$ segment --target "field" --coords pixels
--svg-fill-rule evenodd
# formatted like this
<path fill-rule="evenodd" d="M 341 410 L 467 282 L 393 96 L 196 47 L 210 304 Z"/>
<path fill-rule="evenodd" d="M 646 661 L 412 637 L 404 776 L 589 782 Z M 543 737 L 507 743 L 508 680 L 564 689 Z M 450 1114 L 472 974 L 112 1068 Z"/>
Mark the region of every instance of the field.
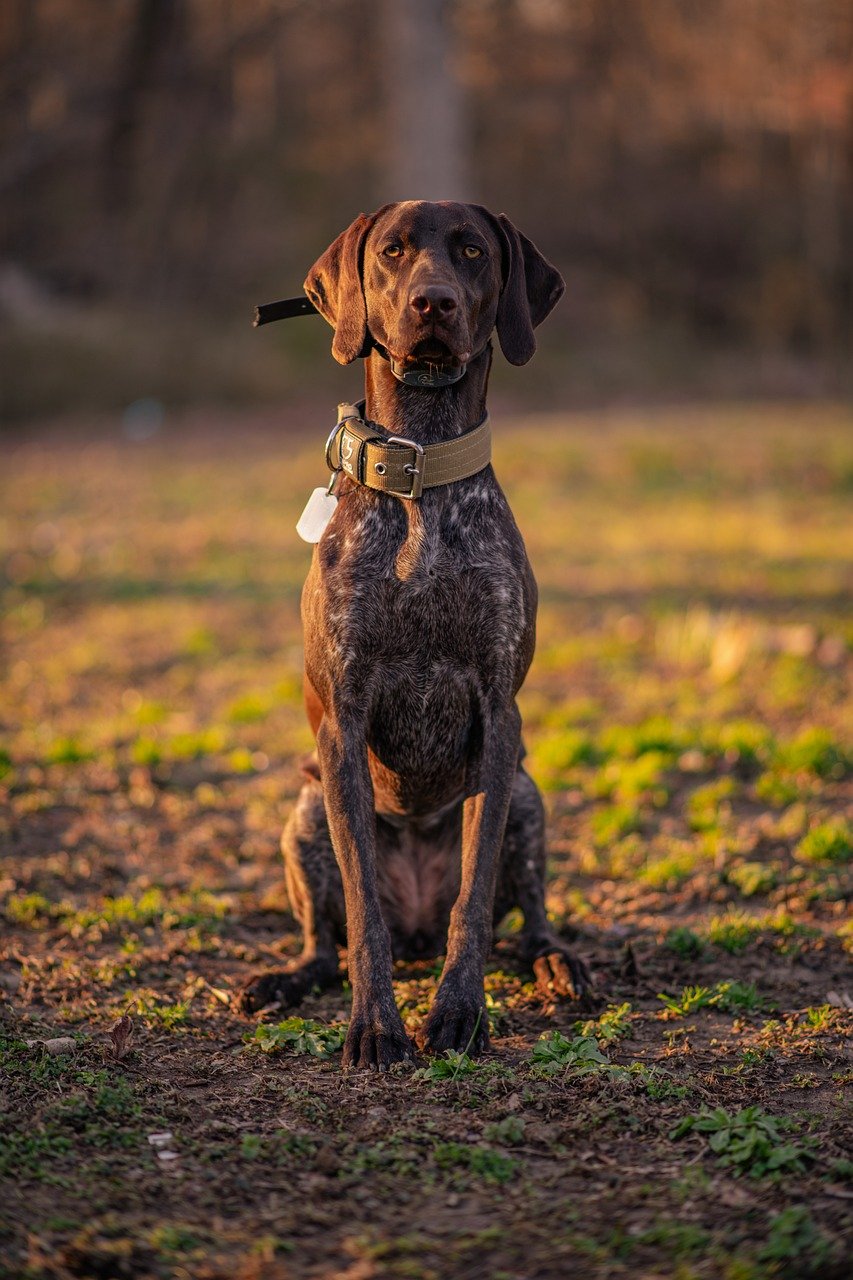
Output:
<path fill-rule="evenodd" d="M 599 1008 L 587 1014 L 538 990 L 516 956 L 514 919 L 504 924 L 487 975 L 493 1050 L 485 1060 L 420 1061 L 415 1074 L 341 1074 L 339 1046 L 349 1007 L 346 985 L 253 1022 L 235 1011 L 231 996 L 251 972 L 299 950 L 284 892 L 277 843 L 310 741 L 301 708 L 298 594 L 310 553 L 292 529 L 306 494 L 322 477 L 323 412 L 284 425 L 242 417 L 174 424 L 148 440 L 129 440 L 114 426 L 42 429 L 0 447 L 4 647 L 0 673 L 0 1053 L 0 1276 L 32 1280 L 124 1277 L 553 1280 L 566 1276 L 737 1280 L 847 1274 L 853 1219 L 850 867 L 850 569 L 853 436 L 848 410 L 831 406 L 739 407 L 513 418 L 496 413 L 497 459 L 542 589 L 537 656 L 522 698 L 531 770 L 546 791 L 550 814 L 550 913 L 596 971 Z M 395 993 L 410 1027 L 418 1026 L 436 983 L 437 965 L 398 967 Z"/>

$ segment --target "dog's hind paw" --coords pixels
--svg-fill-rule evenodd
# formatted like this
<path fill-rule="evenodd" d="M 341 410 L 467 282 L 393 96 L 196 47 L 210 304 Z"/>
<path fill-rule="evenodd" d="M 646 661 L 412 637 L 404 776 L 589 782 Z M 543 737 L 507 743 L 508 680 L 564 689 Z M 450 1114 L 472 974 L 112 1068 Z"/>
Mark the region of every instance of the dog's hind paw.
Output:
<path fill-rule="evenodd" d="M 592 1000 L 592 977 L 587 965 L 581 958 L 565 947 L 550 947 L 535 958 L 532 966 L 540 994 L 550 998 L 576 999 L 584 1004 Z"/>
<path fill-rule="evenodd" d="M 237 995 L 237 1003 L 241 1013 L 254 1014 L 271 1005 L 278 1005 L 283 1008 L 294 1007 L 301 1003 L 310 990 L 312 983 L 306 980 L 306 976 L 296 971 L 274 971 L 255 975 L 249 979 Z"/>

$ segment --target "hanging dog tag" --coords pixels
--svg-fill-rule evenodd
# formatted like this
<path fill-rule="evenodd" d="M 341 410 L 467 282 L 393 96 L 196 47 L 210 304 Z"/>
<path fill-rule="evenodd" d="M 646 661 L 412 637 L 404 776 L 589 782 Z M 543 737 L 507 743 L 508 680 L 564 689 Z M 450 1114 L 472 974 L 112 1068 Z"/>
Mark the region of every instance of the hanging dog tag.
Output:
<path fill-rule="evenodd" d="M 297 533 L 305 541 L 310 544 L 319 542 L 335 511 L 338 500 L 328 488 L 318 487 L 313 490 L 296 526 Z"/>

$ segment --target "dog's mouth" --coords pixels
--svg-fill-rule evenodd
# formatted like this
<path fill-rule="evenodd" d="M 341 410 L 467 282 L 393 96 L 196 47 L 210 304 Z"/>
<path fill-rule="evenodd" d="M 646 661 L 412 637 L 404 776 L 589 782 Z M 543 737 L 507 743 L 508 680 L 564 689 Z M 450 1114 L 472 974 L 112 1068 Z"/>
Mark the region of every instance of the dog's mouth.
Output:
<path fill-rule="evenodd" d="M 405 354 L 397 354 L 389 348 L 385 348 L 394 375 L 399 381 L 408 385 L 432 389 L 449 386 L 457 382 L 464 376 L 470 356 L 470 351 L 455 352 L 443 339 L 431 335 L 422 338 L 413 344 Z"/>
<path fill-rule="evenodd" d="M 399 359 L 406 365 L 427 365 L 451 368 L 457 368 L 466 363 L 469 358 L 469 352 L 455 353 L 446 342 L 432 335 L 419 341 L 404 355 Z"/>

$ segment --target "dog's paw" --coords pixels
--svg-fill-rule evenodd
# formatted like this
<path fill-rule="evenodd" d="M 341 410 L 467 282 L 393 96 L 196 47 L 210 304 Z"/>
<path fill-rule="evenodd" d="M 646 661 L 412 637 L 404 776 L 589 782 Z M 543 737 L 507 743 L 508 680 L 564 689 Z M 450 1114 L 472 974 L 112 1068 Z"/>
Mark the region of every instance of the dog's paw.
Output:
<path fill-rule="evenodd" d="M 283 1008 L 294 1007 L 300 1004 L 310 989 L 310 983 L 298 970 L 293 972 L 283 971 L 273 971 L 253 975 L 245 984 L 237 996 L 237 1004 L 240 1011 L 246 1014 L 253 1014 L 275 1003 Z"/>
<path fill-rule="evenodd" d="M 470 1056 L 478 1056 L 489 1048 L 488 1015 L 482 999 L 458 995 L 449 992 L 444 996 L 440 988 L 432 1008 L 417 1037 L 419 1046 L 425 1052 L 439 1054 L 451 1049 L 460 1052 L 465 1052 Z"/>
<path fill-rule="evenodd" d="M 396 1025 L 386 1025 L 378 1020 L 352 1015 L 343 1050 L 342 1066 L 344 1070 L 363 1069 L 385 1071 L 397 1063 L 411 1063 L 413 1059 L 413 1046 L 397 1014 Z"/>
<path fill-rule="evenodd" d="M 567 948 L 560 946 L 548 946 L 533 961 L 533 969 L 540 994 L 552 998 L 574 999 L 586 1004 L 592 1000 L 592 976 L 584 960 Z"/>

